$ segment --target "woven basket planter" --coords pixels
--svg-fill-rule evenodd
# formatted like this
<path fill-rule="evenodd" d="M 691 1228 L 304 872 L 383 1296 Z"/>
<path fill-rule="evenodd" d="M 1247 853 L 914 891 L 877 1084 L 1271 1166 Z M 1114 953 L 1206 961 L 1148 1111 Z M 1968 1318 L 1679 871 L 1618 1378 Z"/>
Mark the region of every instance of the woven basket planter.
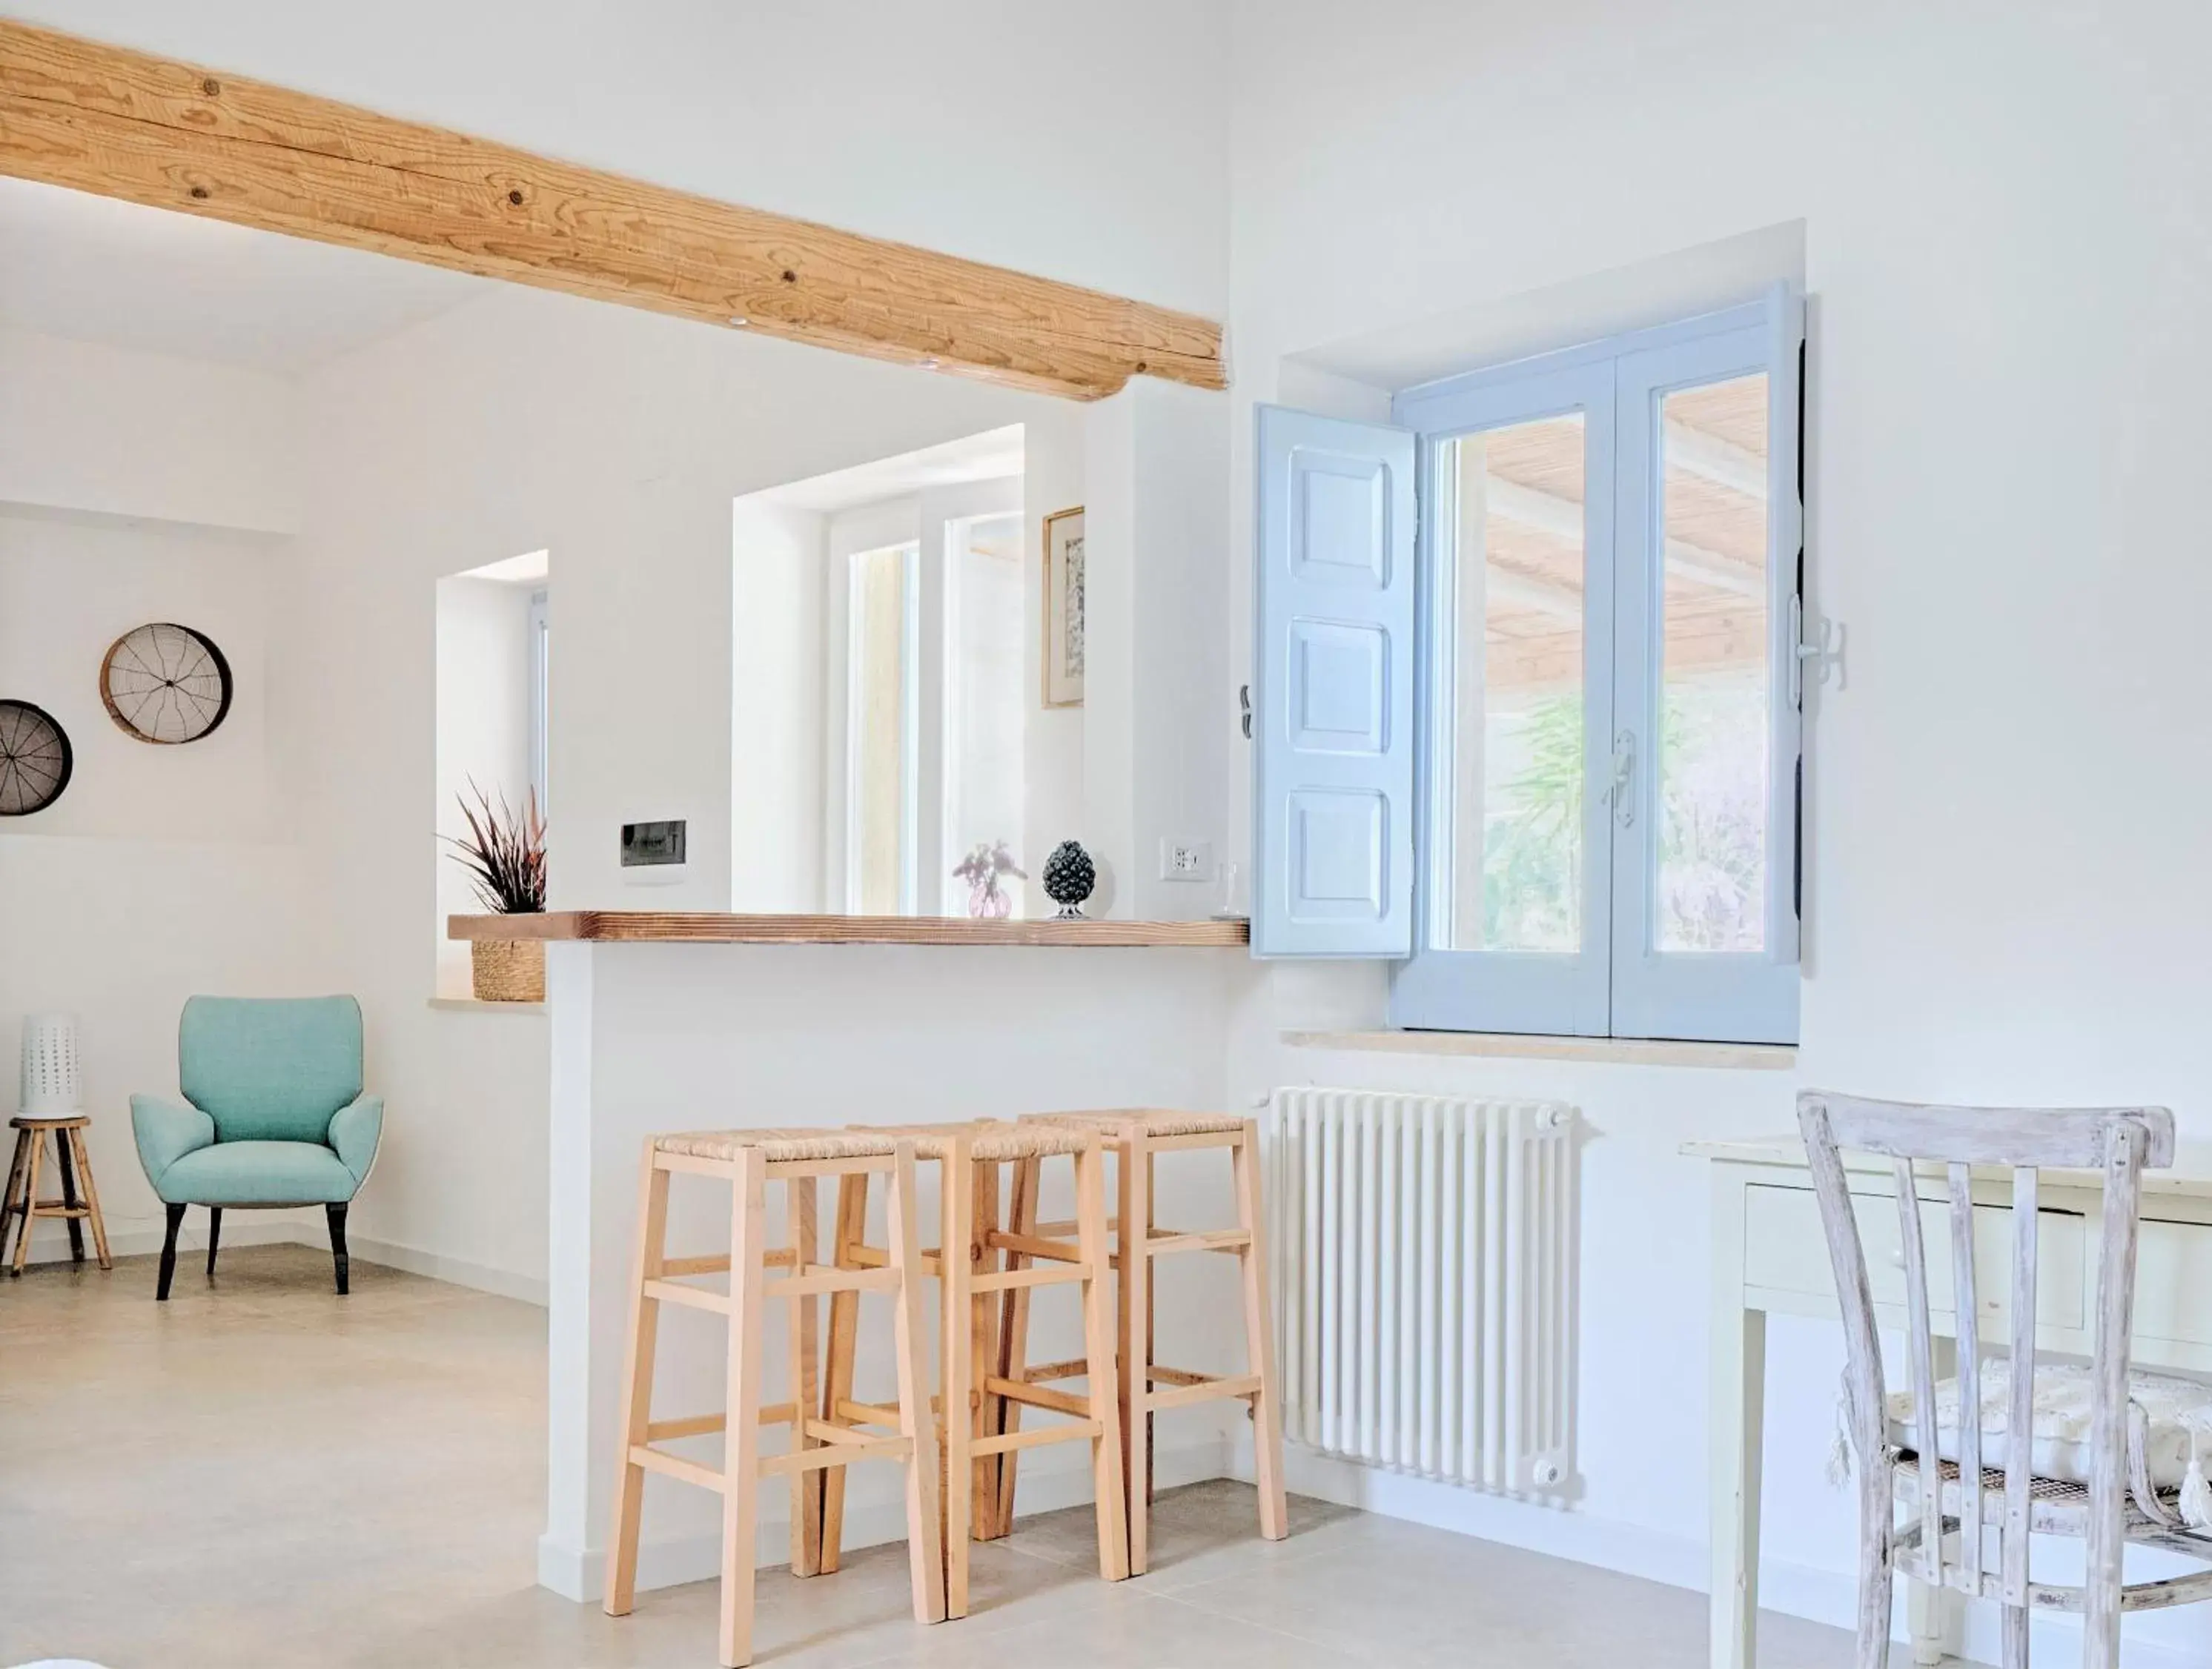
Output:
<path fill-rule="evenodd" d="M 477 1000 L 491 1002 L 542 1002 L 545 996 L 545 949 L 544 940 L 477 940 L 471 941 L 472 992 Z"/>

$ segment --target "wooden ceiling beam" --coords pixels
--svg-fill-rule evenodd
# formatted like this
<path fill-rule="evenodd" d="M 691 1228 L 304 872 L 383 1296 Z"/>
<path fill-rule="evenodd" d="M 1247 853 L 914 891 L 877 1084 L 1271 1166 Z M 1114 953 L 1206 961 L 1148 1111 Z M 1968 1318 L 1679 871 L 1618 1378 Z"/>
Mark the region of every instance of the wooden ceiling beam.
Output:
<path fill-rule="evenodd" d="M 1046 279 L 689 194 L 250 80 L 0 20 L 0 173 L 849 352 L 1079 399 L 1103 398 L 1142 373 L 1215 390 L 1227 385 L 1219 325 L 1207 319 Z"/>

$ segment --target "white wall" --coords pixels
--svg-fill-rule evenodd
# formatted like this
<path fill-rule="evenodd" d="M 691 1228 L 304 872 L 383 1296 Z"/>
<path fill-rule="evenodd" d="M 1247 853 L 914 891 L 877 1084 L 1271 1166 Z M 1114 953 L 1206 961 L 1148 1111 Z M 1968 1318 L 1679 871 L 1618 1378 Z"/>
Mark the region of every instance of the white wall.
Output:
<path fill-rule="evenodd" d="M 280 724 L 298 665 L 284 650 L 290 616 L 289 559 L 281 539 L 188 525 L 33 509 L 0 506 L 0 695 L 33 701 L 52 714 L 72 742 L 75 771 L 61 798 L 45 811 L 0 822 L 0 1109 L 15 1110 L 19 1023 L 23 1014 L 62 1011 L 77 1015 L 91 1157 L 112 1241 L 125 1253 L 157 1247 L 162 1213 L 137 1160 L 127 1105 L 131 1092 L 176 1093 L 176 1024 L 184 999 L 193 993 L 283 995 L 307 989 L 302 950 L 305 858 L 296 817 L 297 768 Z M 154 620 L 173 620 L 205 632 L 223 651 L 234 674 L 233 707 L 218 730 L 189 746 L 155 746 L 131 738 L 108 718 L 98 690 L 101 660 L 118 635 Z M 66 1239 L 60 1227 L 41 1228 L 33 1255 L 58 1254 Z M 275 1229 L 269 1218 L 239 1219 L 239 1241 Z M 128 453 L 107 458 L 114 480 L 131 486 Z"/>
<path fill-rule="evenodd" d="M 1044 860 L 1060 841 L 1073 838 L 1094 847 L 1100 839 L 1093 820 L 1086 816 L 1086 738 L 1093 717 L 1089 707 L 1047 708 L 1042 705 L 1043 628 L 1045 612 L 1043 525 L 1045 518 L 1107 491 L 1107 476 L 1087 439 L 1096 409 L 1059 405 L 1030 422 L 1024 434 L 1024 614 L 1032 623 L 1024 651 L 1023 687 L 1030 706 L 1024 744 L 1024 822 L 1018 852 L 1025 872 L 1020 913 L 1025 919 L 1049 916 L 1057 907 L 1042 891 Z"/>
<path fill-rule="evenodd" d="M 269 373 L 0 328 L 0 501 L 108 514 L 155 518 L 264 532 L 288 533 L 298 525 L 299 428 L 290 383 Z"/>
<path fill-rule="evenodd" d="M 545 1265 L 545 1020 L 499 1011 L 431 1011 L 434 950 L 418 926 L 435 908 L 434 869 L 421 859 L 434 828 L 435 582 L 498 555 L 546 547 L 557 580 L 551 649 L 550 888 L 554 907 L 726 909 L 739 884 L 750 908 L 807 883 L 799 834 L 734 827 L 733 635 L 741 564 L 733 563 L 732 501 L 757 490 L 1064 410 L 1042 398 L 518 288 L 500 291 L 314 373 L 301 397 L 316 415 L 300 558 L 304 633 L 318 647 L 319 676 L 307 707 L 321 760 L 310 801 L 327 980 L 359 992 L 372 1017 L 371 1077 L 387 1095 L 386 1152 L 355 1212 L 363 1253 L 524 1293 L 541 1291 Z M 616 847 L 622 822 L 674 816 L 690 820 L 689 881 L 643 892 L 622 883 Z M 760 757 L 779 794 L 803 787 L 811 767 L 804 741 L 779 737 Z M 786 708 L 799 705 L 807 664 L 790 662 L 773 682 Z M 757 868 L 733 873 L 738 852 Z"/>
<path fill-rule="evenodd" d="M 825 910 L 824 880 L 825 519 L 820 513 L 764 501 L 757 496 L 738 499 L 732 511 L 732 783 L 731 909 L 769 913 L 807 913 Z"/>
<path fill-rule="evenodd" d="M 2212 18 L 2191 6 L 1764 6 L 1749 0 L 1520 7 L 1385 0 L 1352 32 L 1316 0 L 1237 6 L 1233 72 L 1233 641 L 1244 662 L 1251 403 L 1320 396 L 1291 355 L 1344 363 L 1340 345 L 1431 320 L 1442 343 L 1476 311 L 1693 246 L 1802 219 L 1812 312 L 1808 542 L 1816 607 L 1850 625 L 1850 689 L 1822 696 L 1811 728 L 1808 960 L 1800 1069 L 1787 1076 L 1294 1054 L 1275 1046 L 1276 1013 L 1249 1014 L 1231 1091 L 1304 1080 L 1567 1096 L 1589 1113 L 1581 1371 L 1587 1497 L 1576 1520 L 1492 1514 L 1506 1535 L 1703 1583 L 1705 1179 L 1674 1148 L 1685 1138 L 1786 1130 L 1800 1083 L 1931 1100 L 2172 1104 L 2188 1138 L 2209 1138 L 2212 880 L 2201 854 L 2212 788 L 2198 770 L 2212 672 L 2196 645 L 2212 580 L 2197 552 L 2212 324 L 2197 301 L 2209 272 L 2193 185 L 2212 155 L 2212 113 L 2192 89 Z M 1778 1329 L 1766 1489 L 1770 1598 L 1786 1607 L 1842 1618 L 1853 1563 L 1850 1502 L 1818 1481 L 1840 1339 L 1811 1326 Z M 2202 1661 L 2212 1620 L 2179 1616 L 2130 1623 L 2130 1641 L 2175 1642 Z"/>
<path fill-rule="evenodd" d="M 601 1574 L 636 1223 L 638 1150 L 647 1133 L 701 1124 L 702 1092 L 796 1126 L 836 1126 L 864 1106 L 890 1120 L 925 1122 L 1073 1107 L 1218 1104 L 1226 1002 L 1250 973 L 1233 952 L 1183 950 L 706 945 L 552 945 L 548 982 L 555 1029 L 550 1510 L 539 1551 L 540 1581 L 574 1599 L 596 1598 Z M 1231 1259 L 1191 1259 L 1210 1265 L 1162 1288 L 1158 1327 L 1162 1357 L 1205 1372 L 1234 1371 L 1240 1346 Z M 713 1496 L 649 1480 L 640 1582 L 648 1587 L 712 1575 L 720 1539 Z M 655 1373 L 657 1406 L 705 1407 L 719 1394 L 725 1357 L 719 1336 L 705 1327 L 665 1326 Z M 1158 1476 L 1163 1485 L 1221 1473 L 1226 1427 L 1246 1423 L 1217 1404 L 1158 1416 Z M 670 1251 L 685 1256 L 728 1244 L 728 1188 L 709 1180 L 678 1178 L 672 1192 Z M 1217 1227 L 1231 1221 L 1227 1167 L 1162 1165 L 1161 1221 Z M 1091 1499 L 1085 1446 L 1069 1443 L 1033 1452 L 1020 1469 L 1024 1513 Z M 896 1468 L 854 1471 L 848 1541 L 855 1546 L 904 1536 Z M 1063 1359 L 1080 1350 L 1072 1295 L 1036 1300 L 1034 1360 Z M 860 1394 L 886 1398 L 884 1310 L 864 1308 Z M 1065 1163 L 1049 1164 L 1045 1211 L 1073 1210 Z M 938 1217 L 936 1165 L 922 1166 L 924 1239 Z M 786 1383 L 782 1340 L 768 1340 L 763 1384 Z M 788 1496 L 773 1488 L 759 1493 L 763 1523 L 780 1520 Z M 764 1560 L 787 1544 L 772 1527 L 758 1538 Z"/>
<path fill-rule="evenodd" d="M 543 582 L 509 582 L 462 575 L 438 580 L 435 586 L 435 790 L 428 812 L 437 835 L 424 857 L 434 877 L 434 908 L 423 926 L 434 948 L 436 994 L 465 998 L 471 991 L 468 945 L 446 937 L 447 917 L 483 909 L 467 871 L 455 859 L 453 841 L 470 834 L 463 805 L 477 806 L 479 792 L 492 805 L 523 812 L 531 789 L 532 596 Z"/>

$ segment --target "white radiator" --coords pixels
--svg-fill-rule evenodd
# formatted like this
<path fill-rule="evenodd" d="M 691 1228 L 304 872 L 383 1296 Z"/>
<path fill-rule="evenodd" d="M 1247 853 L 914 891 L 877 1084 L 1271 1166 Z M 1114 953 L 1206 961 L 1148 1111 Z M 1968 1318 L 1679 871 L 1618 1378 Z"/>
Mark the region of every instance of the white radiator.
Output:
<path fill-rule="evenodd" d="M 1561 1500 L 1574 1490 L 1576 1110 L 1564 1104 L 1466 1100 L 1314 1088 L 1274 1091 L 1268 1131 L 1270 1231 L 1285 1436 L 1328 1454 L 1502 1494 Z"/>

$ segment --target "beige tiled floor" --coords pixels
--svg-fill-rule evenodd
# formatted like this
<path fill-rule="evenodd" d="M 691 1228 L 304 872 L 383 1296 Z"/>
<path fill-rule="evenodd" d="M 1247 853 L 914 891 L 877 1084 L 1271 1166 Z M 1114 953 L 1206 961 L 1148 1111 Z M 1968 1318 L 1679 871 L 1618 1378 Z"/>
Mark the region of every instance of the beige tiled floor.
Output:
<path fill-rule="evenodd" d="M 634 1617 L 615 1621 L 535 1587 L 532 1563 L 543 1502 L 544 1316 L 529 1307 L 355 1262 L 352 1297 L 335 1297 L 322 1253 L 275 1246 L 228 1253 L 212 1287 L 188 1260 L 168 1306 L 153 1304 L 151 1259 L 124 1260 L 112 1273 L 48 1267 L 0 1285 L 0 1665 L 48 1655 L 89 1657 L 117 1669 L 263 1669 L 263 1666 L 420 1669 L 709 1667 L 714 1662 L 714 1589 L 708 1583 L 644 1595 Z M 1307 1501 L 1293 1502 L 1292 1537 L 1273 1545 L 1252 1537 L 1249 1491 L 1223 1482 L 1164 1495 L 1156 1508 L 1152 1572 L 1110 1587 L 1089 1575 L 1091 1525 L 1083 1511 L 1025 1520 L 1008 1541 L 975 1550 L 974 1615 L 926 1630 L 908 1617 L 902 1548 L 861 1551 L 838 1576 L 806 1582 L 762 1574 L 757 1661 L 805 1669 L 870 1665 L 1204 1666 L 1480 1666 L 1486 1669 L 1688 1669 L 1705 1661 L 1705 1605 L 1700 1595 Z M 1761 1637 L 1763 1669 L 1812 1669 L 1850 1661 L 1838 1632 L 1771 1617 Z"/>

